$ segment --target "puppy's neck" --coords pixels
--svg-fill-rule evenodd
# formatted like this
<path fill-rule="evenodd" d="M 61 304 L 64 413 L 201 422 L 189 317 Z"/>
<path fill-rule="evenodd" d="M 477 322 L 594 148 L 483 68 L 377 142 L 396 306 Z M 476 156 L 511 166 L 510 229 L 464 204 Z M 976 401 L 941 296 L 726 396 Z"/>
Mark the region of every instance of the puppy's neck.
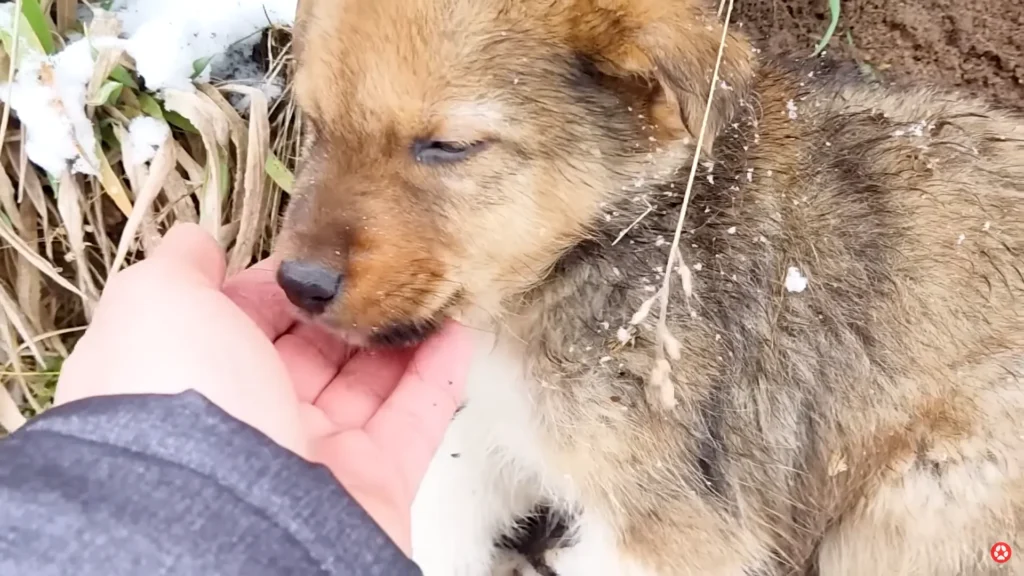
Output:
<path fill-rule="evenodd" d="M 527 341 L 540 338 L 555 317 L 560 322 L 582 322 L 590 326 L 576 333 L 601 332 L 607 324 L 613 327 L 624 322 L 623 318 L 613 318 L 611 310 L 625 302 L 653 296 L 662 281 L 670 247 L 681 212 L 696 149 L 696 140 L 680 139 L 675 148 L 663 144 L 660 150 L 638 155 L 631 182 L 608 191 L 602 210 L 590 226 L 587 235 L 565 252 L 542 282 L 517 300 L 511 308 L 510 325 L 518 336 Z M 759 144 L 754 107 L 744 106 L 714 139 L 714 146 L 709 154 L 700 154 L 685 216 L 680 251 L 707 260 L 715 249 L 711 246 L 695 245 L 689 235 L 696 229 L 720 226 L 714 216 L 731 210 L 731 205 L 747 186 L 744 166 Z"/>

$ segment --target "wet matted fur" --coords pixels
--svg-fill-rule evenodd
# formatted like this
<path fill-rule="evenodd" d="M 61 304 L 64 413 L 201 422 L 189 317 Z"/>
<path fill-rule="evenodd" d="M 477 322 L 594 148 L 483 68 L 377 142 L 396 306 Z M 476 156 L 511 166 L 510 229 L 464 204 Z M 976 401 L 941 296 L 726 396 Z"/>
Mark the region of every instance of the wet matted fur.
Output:
<path fill-rule="evenodd" d="M 647 404 L 647 384 L 656 365 L 655 312 L 633 327 L 629 322 L 660 287 L 722 32 L 711 8 L 695 0 L 302 0 L 296 36 L 299 64 L 294 94 L 313 130 L 278 247 L 284 257 L 314 261 L 344 274 L 342 290 L 318 320 L 359 343 L 402 344 L 423 338 L 447 316 L 494 332 L 492 352 L 474 370 L 467 398 L 425 480 L 414 508 L 414 556 L 428 576 L 479 576 L 495 571 L 500 540 L 518 519 L 540 506 L 571 515 L 570 544 L 547 551 L 547 565 L 559 575 L 966 575 L 1021 572 L 1016 558 L 1000 568 L 987 555 L 993 542 L 1021 544 L 1024 497 L 1024 261 L 1024 120 L 1020 113 L 921 87 L 878 88 L 818 62 L 800 67 L 759 59 L 741 34 L 729 33 L 703 155 L 680 247 L 692 285 L 691 297 L 674 282 L 667 326 L 681 344 L 681 357 L 670 365 L 676 404 L 668 410 Z M 809 280 L 805 291 L 789 291 L 784 283 L 791 267 Z"/>

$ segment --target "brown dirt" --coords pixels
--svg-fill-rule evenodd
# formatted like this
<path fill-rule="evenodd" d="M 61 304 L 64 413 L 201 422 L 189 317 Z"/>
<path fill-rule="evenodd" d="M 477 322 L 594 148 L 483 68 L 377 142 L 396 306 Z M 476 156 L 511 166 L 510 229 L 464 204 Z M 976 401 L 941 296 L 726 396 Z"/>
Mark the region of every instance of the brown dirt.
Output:
<path fill-rule="evenodd" d="M 1024 107 L 1024 2 L 1015 0 L 841 0 L 841 19 L 827 50 L 834 57 L 857 60 L 865 71 L 870 71 L 882 79 L 900 82 L 925 82 L 990 98 L 1002 105 Z M 829 21 L 828 0 L 735 0 L 733 21 L 741 24 L 767 52 L 808 56 L 827 29 Z"/>

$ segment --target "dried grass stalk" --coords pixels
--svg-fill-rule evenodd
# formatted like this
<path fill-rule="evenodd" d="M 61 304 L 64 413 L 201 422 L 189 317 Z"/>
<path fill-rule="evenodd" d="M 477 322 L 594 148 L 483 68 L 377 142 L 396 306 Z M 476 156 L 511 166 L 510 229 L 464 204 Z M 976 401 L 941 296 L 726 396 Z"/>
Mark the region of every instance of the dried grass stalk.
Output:
<path fill-rule="evenodd" d="M 708 121 L 716 88 L 719 83 L 719 73 L 733 8 L 735 0 L 728 0 L 727 8 L 703 117 L 694 152 L 686 188 L 667 262 L 664 271 L 663 282 L 658 294 L 660 301 L 660 313 L 657 322 L 656 332 L 658 345 L 656 349 L 656 363 L 649 379 L 647 397 L 653 409 L 667 412 L 677 405 L 671 371 L 666 355 L 674 359 L 679 358 L 682 347 L 668 329 L 667 320 L 672 274 L 677 261 L 681 266 L 685 266 L 679 248 L 680 240 L 687 210 L 707 130 Z M 687 289 L 684 274 L 684 291 Z M 693 292 L 691 286 L 687 298 Z"/>
<path fill-rule="evenodd" d="M 165 185 L 168 175 L 175 166 L 174 148 L 171 142 L 172 138 L 169 133 L 167 138 L 159 148 L 153 161 L 152 166 L 145 183 L 136 200 L 135 206 L 122 233 L 116 254 L 110 270 L 111 275 L 119 270 L 124 261 L 130 247 L 133 238 L 160 191 Z"/>
<path fill-rule="evenodd" d="M 67 239 L 71 247 L 71 258 L 75 265 L 76 275 L 80 294 L 87 317 L 90 319 L 98 299 L 98 292 L 90 272 L 86 252 L 84 222 L 82 210 L 83 200 L 81 190 L 75 177 L 66 170 L 60 179 L 57 191 L 57 207 L 67 234 Z"/>
<path fill-rule="evenodd" d="M 167 108 L 187 118 L 199 132 L 206 155 L 204 185 L 200 193 L 200 225 L 209 233 L 223 243 L 221 231 L 222 211 L 221 183 L 227 159 L 226 149 L 229 139 L 229 121 L 213 102 L 201 92 L 191 93 L 175 90 L 168 90 L 165 95 L 165 103 Z"/>
<path fill-rule="evenodd" d="M 247 95 L 250 101 L 250 106 L 248 138 L 241 203 L 242 208 L 238 220 L 240 227 L 229 261 L 228 272 L 233 273 L 241 270 L 250 262 L 265 225 L 263 206 L 267 192 L 265 167 L 269 151 L 270 137 L 269 106 L 266 97 L 261 91 L 243 86 L 233 85 L 224 87 L 224 89 Z"/>

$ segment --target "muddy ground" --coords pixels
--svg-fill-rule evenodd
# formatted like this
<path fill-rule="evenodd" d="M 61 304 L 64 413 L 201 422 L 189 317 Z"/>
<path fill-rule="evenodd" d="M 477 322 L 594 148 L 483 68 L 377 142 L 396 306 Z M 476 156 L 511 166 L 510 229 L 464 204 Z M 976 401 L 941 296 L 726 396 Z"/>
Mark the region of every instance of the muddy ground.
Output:
<path fill-rule="evenodd" d="M 993 99 L 1000 104 L 1024 107 L 1024 0 L 842 0 L 841 19 L 827 50 L 834 56 L 853 59 L 882 79 L 900 82 L 929 82 Z M 733 18 L 769 52 L 810 55 L 827 28 L 830 19 L 827 0 L 735 0 Z"/>

